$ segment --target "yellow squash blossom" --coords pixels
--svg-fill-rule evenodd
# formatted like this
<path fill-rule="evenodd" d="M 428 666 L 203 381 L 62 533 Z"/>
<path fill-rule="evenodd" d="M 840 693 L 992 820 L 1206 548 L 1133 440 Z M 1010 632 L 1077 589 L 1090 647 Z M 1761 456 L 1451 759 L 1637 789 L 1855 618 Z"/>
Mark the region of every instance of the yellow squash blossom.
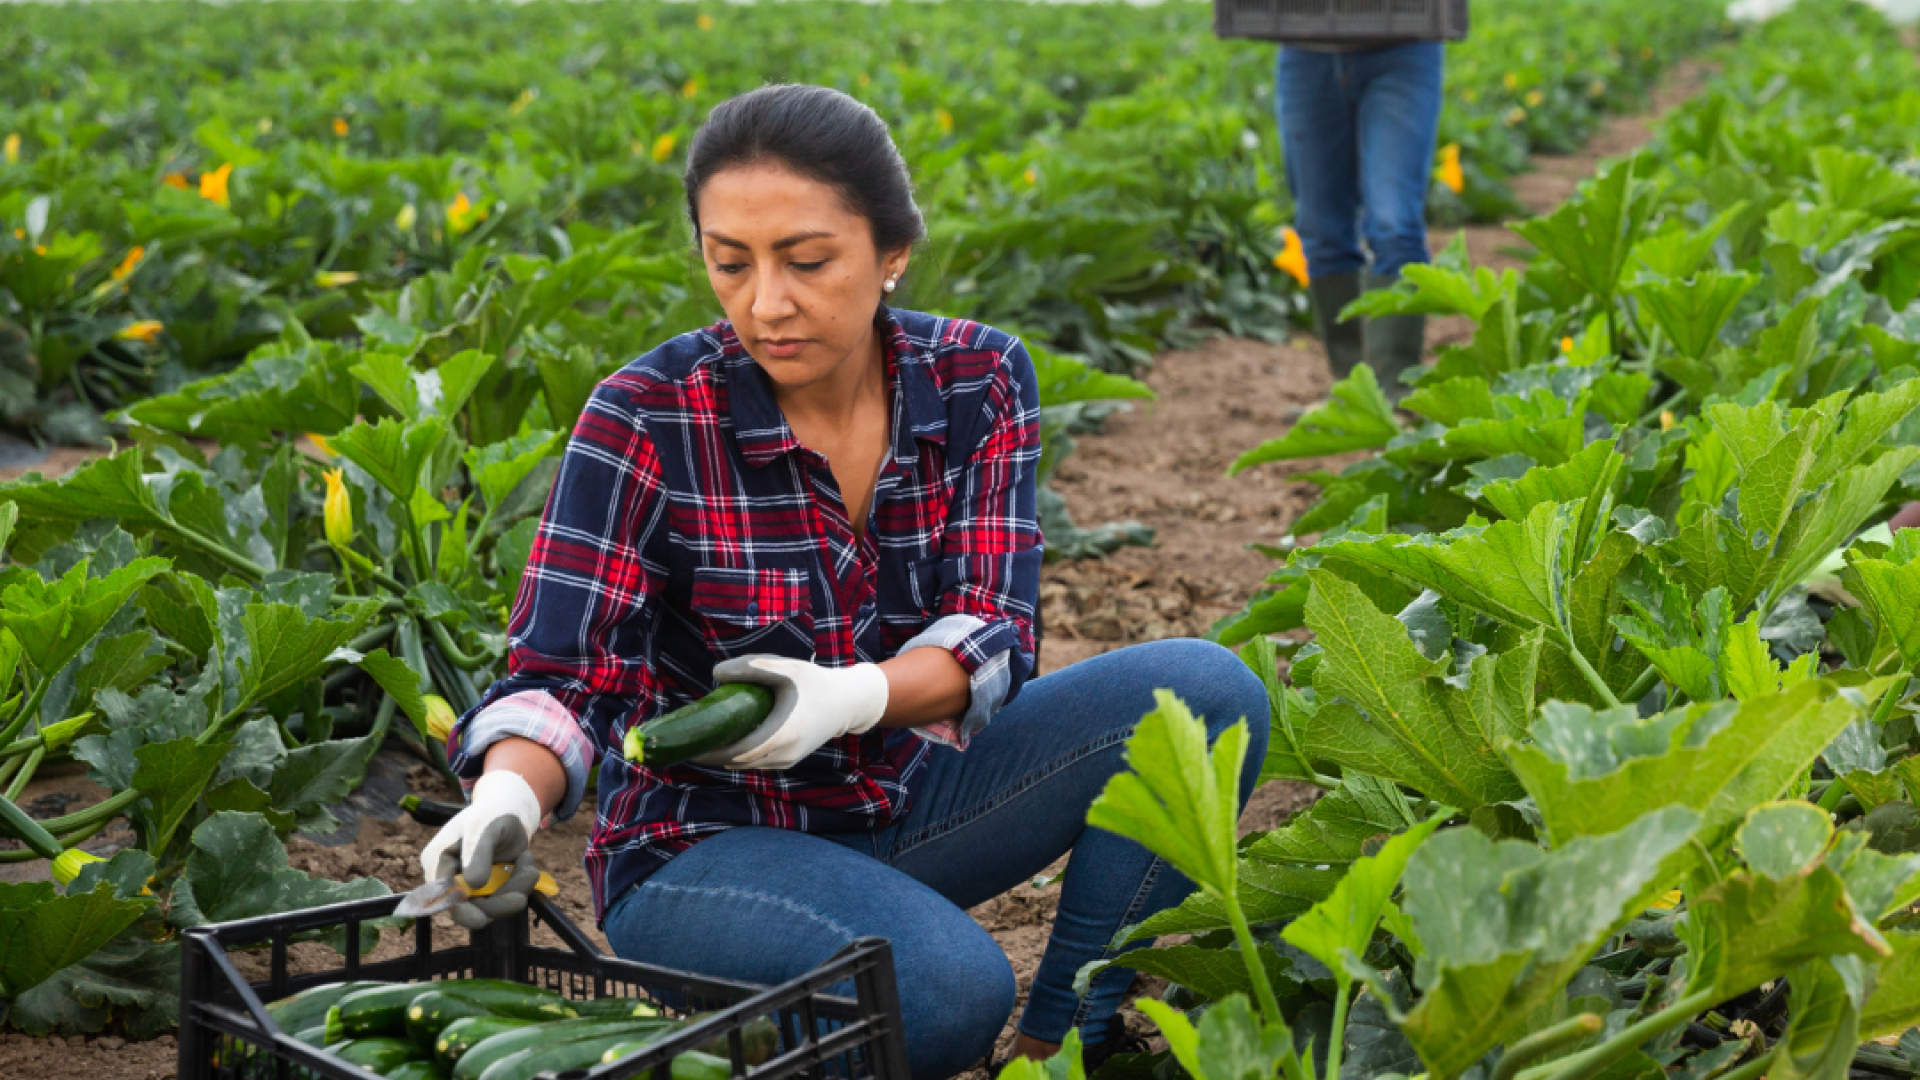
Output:
<path fill-rule="evenodd" d="M 1461 164 L 1461 152 L 1458 143 L 1449 143 L 1440 150 L 1441 161 L 1434 171 L 1435 179 L 1451 191 L 1457 194 L 1464 190 L 1464 175 Z"/>
<path fill-rule="evenodd" d="M 450 704 L 443 698 L 436 695 L 423 695 L 427 714 L 427 733 L 442 744 L 446 741 L 457 719 L 456 715 Z"/>
<path fill-rule="evenodd" d="M 145 252 L 144 245 L 133 245 L 125 257 L 111 273 L 111 279 L 115 282 L 123 281 L 133 272 L 143 257 Z"/>
<path fill-rule="evenodd" d="M 228 183 L 233 166 L 230 162 L 211 172 L 202 174 L 199 180 L 199 195 L 223 207 L 229 207 Z"/>
<path fill-rule="evenodd" d="M 862 87 L 867 87 L 871 85 L 871 77 L 866 73 L 862 72 L 857 77 L 857 84 Z"/>
<path fill-rule="evenodd" d="M 936 118 L 942 134 L 951 134 L 954 128 L 954 118 L 948 110 L 941 108 L 936 110 Z"/>
<path fill-rule="evenodd" d="M 63 851 L 52 861 L 51 874 L 54 880 L 63 887 L 71 885 L 85 865 L 106 861 L 100 857 L 76 848 L 71 848 Z"/>
<path fill-rule="evenodd" d="M 696 78 L 688 80 L 680 90 L 684 98 L 690 99 L 696 96 L 700 90 L 700 81 Z"/>
<path fill-rule="evenodd" d="M 11 133 L 4 139 L 4 154 L 6 162 L 10 164 L 18 164 L 21 144 L 21 136 L 17 133 Z"/>
<path fill-rule="evenodd" d="M 157 320 L 138 320 L 127 325 L 115 333 L 114 337 L 119 340 L 128 341 L 138 341 L 142 343 L 151 344 L 164 329 L 164 324 Z"/>
<path fill-rule="evenodd" d="M 447 209 L 447 219 L 449 227 L 456 235 L 462 234 L 487 217 L 486 208 L 475 206 L 463 191 Z"/>
<path fill-rule="evenodd" d="M 538 96 L 538 92 L 530 87 L 523 90 L 509 107 L 509 114 L 516 116 L 523 112 Z"/>
<path fill-rule="evenodd" d="M 1516 72 L 1509 71 L 1504 74 L 1503 79 L 1503 86 L 1508 90 L 1513 90 L 1517 88 L 1519 84 L 1519 78 Z"/>
<path fill-rule="evenodd" d="M 1538 108 L 1544 101 L 1544 95 L 1542 91 L 1536 89 L 1528 91 L 1524 96 L 1525 104 L 1530 108 Z"/>
<path fill-rule="evenodd" d="M 165 173 L 162 179 L 165 185 L 182 190 L 188 190 L 190 186 L 184 174 L 176 172 Z"/>
<path fill-rule="evenodd" d="M 1291 228 L 1286 228 L 1283 233 L 1283 250 L 1274 257 L 1273 264 L 1276 268 L 1290 275 L 1304 289 L 1310 281 L 1307 263 L 1302 243 L 1297 232 Z"/>
<path fill-rule="evenodd" d="M 1560 341 L 1560 348 L 1563 353 L 1572 353 L 1575 344 L 1573 338 L 1569 336 L 1563 336 Z"/>
<path fill-rule="evenodd" d="M 325 455 L 330 458 L 335 456 L 326 437 L 319 434 L 309 432 L 306 437 Z"/>
<path fill-rule="evenodd" d="M 394 224 L 397 229 L 402 232 L 412 232 L 417 219 L 417 212 L 413 204 L 408 203 L 395 215 Z"/>
<path fill-rule="evenodd" d="M 1038 181 L 1037 171 L 1033 168 L 1029 168 L 1024 171 L 1023 178 L 1028 186 L 1036 186 Z"/>
<path fill-rule="evenodd" d="M 332 131 L 336 137 L 345 137 L 349 135 L 350 131 L 350 127 L 348 123 L 344 118 L 336 117 L 332 122 Z"/>
<path fill-rule="evenodd" d="M 357 272 L 347 271 L 320 271 L 315 274 L 315 283 L 317 287 L 329 289 L 336 288 L 355 283 L 360 280 L 361 275 Z"/>
<path fill-rule="evenodd" d="M 1660 423 L 1662 431 L 1671 430 L 1676 424 L 1676 419 L 1674 413 L 1670 410 L 1663 410 L 1660 415 Z"/>
<path fill-rule="evenodd" d="M 1515 126 L 1525 121 L 1528 114 L 1524 108 L 1516 106 L 1507 111 L 1503 119 L 1507 127 Z"/>
<path fill-rule="evenodd" d="M 344 482 L 343 470 L 338 468 L 324 472 L 326 491 L 323 507 L 323 521 L 325 534 L 329 543 L 338 548 L 347 548 L 352 544 L 354 537 L 354 527 L 350 494 Z"/>
<path fill-rule="evenodd" d="M 1656 910 L 1670 910 L 1677 906 L 1683 899 L 1681 890 L 1675 889 L 1668 892 L 1658 899 L 1652 902 L 1649 906 Z"/>
<path fill-rule="evenodd" d="M 657 163 L 664 163 L 670 158 L 675 148 L 677 141 L 676 135 L 672 133 L 666 133 L 655 139 L 652 145 L 650 155 L 652 160 Z"/>
<path fill-rule="evenodd" d="M 699 29 L 703 31 L 708 31 L 713 30 L 716 24 L 714 18 L 708 14 L 702 13 L 697 17 L 696 22 Z"/>

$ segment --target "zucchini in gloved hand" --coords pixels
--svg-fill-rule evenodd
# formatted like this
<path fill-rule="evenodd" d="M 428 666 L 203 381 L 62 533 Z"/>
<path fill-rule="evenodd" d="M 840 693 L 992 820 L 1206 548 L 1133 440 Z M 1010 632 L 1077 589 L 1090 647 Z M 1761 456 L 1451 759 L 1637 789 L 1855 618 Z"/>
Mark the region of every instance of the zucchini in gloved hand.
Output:
<path fill-rule="evenodd" d="M 630 762 L 651 767 L 669 766 L 730 745 L 747 737 L 770 715 L 775 699 L 765 687 L 744 683 L 729 683 L 720 686 L 701 699 L 659 717 L 628 729 L 623 740 L 624 755 Z"/>

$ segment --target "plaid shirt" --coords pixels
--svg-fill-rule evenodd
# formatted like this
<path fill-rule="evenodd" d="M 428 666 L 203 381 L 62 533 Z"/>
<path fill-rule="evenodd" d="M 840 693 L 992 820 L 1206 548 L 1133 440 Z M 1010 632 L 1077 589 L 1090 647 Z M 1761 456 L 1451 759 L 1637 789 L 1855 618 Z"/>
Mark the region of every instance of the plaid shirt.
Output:
<path fill-rule="evenodd" d="M 486 747 L 506 736 L 530 737 L 555 751 L 566 768 L 569 788 L 555 815 L 569 817 L 582 800 L 589 768 L 599 763 L 598 815 L 585 858 L 597 912 L 693 842 L 731 827 L 750 824 L 828 833 L 883 827 L 907 811 L 911 777 L 937 742 L 960 748 L 1017 691 L 1033 668 L 1041 540 L 1036 517 L 1036 472 L 1040 454 L 1037 389 L 1032 361 L 1016 338 L 971 322 L 883 308 L 877 318 L 892 402 L 890 451 L 877 482 L 865 536 L 856 540 L 827 460 L 798 443 L 774 400 L 770 383 L 726 322 L 670 340 L 600 383 L 580 417 L 554 483 L 510 620 L 509 672 L 450 733 L 450 764 L 469 784 L 481 774 Z M 836 667 L 883 659 L 922 646 L 947 648 L 971 675 L 969 712 L 959 720 L 916 729 L 878 729 L 833 740 L 791 770 L 732 771 L 687 764 L 658 768 L 633 766 L 619 751 L 625 729 L 706 694 L 718 659 L 766 652 Z"/>

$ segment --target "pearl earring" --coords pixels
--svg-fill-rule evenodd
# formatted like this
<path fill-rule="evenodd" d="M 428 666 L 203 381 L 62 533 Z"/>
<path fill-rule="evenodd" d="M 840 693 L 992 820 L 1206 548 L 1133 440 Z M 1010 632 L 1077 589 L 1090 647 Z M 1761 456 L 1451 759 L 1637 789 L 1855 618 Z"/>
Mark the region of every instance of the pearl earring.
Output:
<path fill-rule="evenodd" d="M 894 291 L 898 282 L 895 278 L 890 278 L 885 281 L 883 288 L 885 292 L 890 293 Z"/>

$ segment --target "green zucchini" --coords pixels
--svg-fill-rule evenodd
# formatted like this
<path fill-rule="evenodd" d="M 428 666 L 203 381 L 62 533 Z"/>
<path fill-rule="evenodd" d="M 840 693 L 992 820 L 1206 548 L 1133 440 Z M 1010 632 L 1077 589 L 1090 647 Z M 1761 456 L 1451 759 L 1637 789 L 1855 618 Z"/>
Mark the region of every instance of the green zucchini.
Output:
<path fill-rule="evenodd" d="M 426 1052 L 410 1040 L 390 1037 L 370 1037 L 342 1042 L 327 1046 L 327 1052 L 344 1061 L 382 1074 L 409 1062 L 424 1060 Z"/>
<path fill-rule="evenodd" d="M 572 1005 L 582 1017 L 601 1019 L 655 1018 L 661 1015 L 659 1007 L 653 1003 L 639 998 L 604 998 L 592 1000 L 574 1001 Z"/>
<path fill-rule="evenodd" d="M 311 1026 L 296 1033 L 291 1033 L 293 1038 L 314 1048 L 322 1048 L 326 1045 L 324 1024 Z"/>
<path fill-rule="evenodd" d="M 317 986 L 266 1005 L 267 1014 L 285 1032 L 302 1032 L 313 1026 L 324 1024 L 328 1011 L 343 998 L 358 991 L 389 984 L 373 981 L 348 981 Z"/>
<path fill-rule="evenodd" d="M 3 795 L 0 795 L 0 835 L 23 841 L 35 854 L 47 859 L 54 859 L 62 853 L 63 848 L 57 839 L 40 824 Z"/>
<path fill-rule="evenodd" d="M 532 1022 L 522 1019 L 491 1016 L 477 1016 L 453 1021 L 444 1028 L 433 1045 L 437 1058 L 449 1068 L 453 1067 L 464 1054 L 475 1045 L 495 1035 L 530 1026 Z"/>
<path fill-rule="evenodd" d="M 386 1080 L 447 1080 L 447 1071 L 438 1061 L 422 1060 L 405 1063 L 384 1073 Z"/>
<path fill-rule="evenodd" d="M 531 1080 L 543 1073 L 558 1073 L 576 1069 L 585 1069 L 600 1064 L 603 1054 L 613 1047 L 634 1041 L 632 1032 L 594 1036 L 584 1036 L 556 1043 L 548 1042 L 528 1047 L 495 1061 L 479 1074 L 478 1080 Z"/>
<path fill-rule="evenodd" d="M 453 1072 L 454 1080 L 477 1080 L 494 1064 L 527 1049 L 578 1039 L 602 1037 L 629 1040 L 650 1037 L 655 1031 L 671 1030 L 679 1026 L 681 1021 L 664 1019 L 646 1020 L 602 1020 L 583 1018 L 532 1026 L 495 1035 L 472 1046 L 457 1060 Z"/>
<path fill-rule="evenodd" d="M 671 1074 L 674 1080 L 731 1080 L 733 1074 L 730 1059 L 698 1051 L 686 1051 L 675 1056 L 671 1064 Z M 649 1048 L 659 1039 L 622 1042 L 606 1050 L 600 1059 L 600 1064 L 610 1064 Z"/>
<path fill-rule="evenodd" d="M 442 1031 L 456 1020 L 498 1015 L 484 1004 L 465 996 L 429 990 L 414 997 L 406 1012 L 406 1029 L 408 1036 L 423 1046 L 435 1046 Z"/>
<path fill-rule="evenodd" d="M 467 979 L 442 981 L 423 986 L 422 990 L 461 999 L 492 1015 L 510 1017 L 542 1022 L 571 1019 L 579 1015 L 575 1002 L 546 989 L 497 979 Z"/>
<path fill-rule="evenodd" d="M 778 1050 L 778 1030 L 770 1019 L 762 1017 L 753 1019 L 740 1029 L 744 1063 L 750 1065 L 759 1065 L 771 1059 Z M 657 1034 L 625 1042 L 609 1050 L 601 1059 L 604 1064 L 647 1048 L 672 1032 L 663 1031 Z M 716 1056 L 723 1059 L 723 1066 L 730 1058 L 727 1034 L 722 1034 L 711 1039 L 695 1052 L 696 1056 Z M 696 1015 L 688 1019 L 689 1023 L 700 1018 Z"/>
<path fill-rule="evenodd" d="M 740 741 L 752 733 L 771 713 L 774 697 L 766 688 L 749 683 L 725 683 L 699 700 L 627 730 L 622 745 L 628 761 L 651 767 L 675 764 Z"/>
<path fill-rule="evenodd" d="M 338 1000 L 328 1012 L 325 1020 L 328 1043 L 333 1043 L 345 1040 L 377 1036 L 400 1037 L 406 1034 L 406 1010 L 411 1001 L 423 991 L 419 984 L 402 983 L 376 986 L 354 992 Z"/>
<path fill-rule="evenodd" d="M 416 823 L 435 827 L 445 825 L 465 807 L 459 805 L 422 799 L 415 795 L 409 794 L 399 799 L 399 805 Z"/>

